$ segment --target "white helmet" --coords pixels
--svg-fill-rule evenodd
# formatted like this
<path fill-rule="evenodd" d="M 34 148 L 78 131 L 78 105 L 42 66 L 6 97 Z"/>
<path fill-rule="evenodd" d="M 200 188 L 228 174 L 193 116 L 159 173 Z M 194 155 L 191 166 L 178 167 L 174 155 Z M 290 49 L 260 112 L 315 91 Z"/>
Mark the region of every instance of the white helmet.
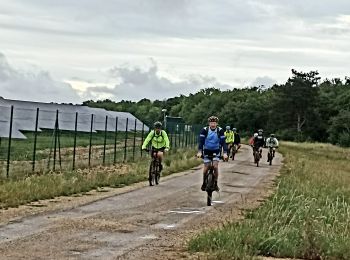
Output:
<path fill-rule="evenodd" d="M 258 135 L 258 133 L 254 133 L 254 137 L 257 137 Z"/>

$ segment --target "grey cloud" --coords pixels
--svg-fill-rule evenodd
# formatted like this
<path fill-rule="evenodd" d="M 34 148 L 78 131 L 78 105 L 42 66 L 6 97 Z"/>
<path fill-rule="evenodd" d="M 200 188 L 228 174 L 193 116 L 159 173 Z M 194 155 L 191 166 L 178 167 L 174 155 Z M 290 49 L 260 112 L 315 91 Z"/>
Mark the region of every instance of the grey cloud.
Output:
<path fill-rule="evenodd" d="M 251 86 L 257 86 L 255 87 L 262 86 L 268 87 L 272 86 L 278 82 L 276 80 L 272 78 L 267 76 L 262 76 L 264 77 L 257 77 L 251 84 Z"/>
<path fill-rule="evenodd" d="M 148 69 L 144 70 L 138 67 L 115 67 L 110 70 L 111 74 L 118 79 L 120 83 L 111 88 L 112 87 L 103 86 L 89 87 L 84 94 L 84 97 L 97 99 L 107 95 L 113 99 L 120 100 L 124 99 L 133 100 L 139 100 L 143 98 L 147 98 L 153 100 L 157 99 L 162 100 L 176 95 L 193 93 L 202 88 L 215 87 L 223 89 L 228 89 L 232 87 L 218 82 L 215 78 L 197 75 L 190 75 L 180 81 L 175 81 L 158 75 L 158 69 L 157 64 L 153 61 L 152 65 Z"/>
<path fill-rule="evenodd" d="M 45 71 L 40 71 L 36 73 L 28 72 L 17 70 L 10 65 L 4 55 L 0 53 L 0 94 L 5 98 L 11 99 L 26 100 L 48 102 L 56 101 L 54 102 L 67 103 L 71 102 L 74 103 L 81 101 L 79 97 L 69 84 L 53 80 L 49 73 Z"/>
<path fill-rule="evenodd" d="M 347 1 L 339 0 L 336 5 L 333 1 L 303 1 L 299 0 L 290 2 L 272 0 L 268 1 L 252 0 L 243 1 L 233 0 L 212 1 L 192 0 L 133 0 L 129 1 L 119 0 L 114 1 L 82 0 L 73 1 L 63 0 L 54 2 L 38 0 L 27 1 L 23 0 L 11 0 L 13 6 L 19 10 L 16 21 L 25 15 L 28 20 L 6 26 L 18 27 L 18 29 L 40 31 L 41 28 L 47 34 L 51 29 L 53 33 L 65 33 L 71 35 L 92 35 L 119 38 L 127 36 L 140 37 L 151 35 L 174 37 L 243 37 L 248 38 L 253 37 L 262 30 L 266 33 L 275 33 L 277 28 L 280 33 L 289 33 L 281 30 L 286 24 L 293 32 L 293 27 L 299 27 L 296 19 L 307 21 L 311 18 L 316 18 L 318 22 L 327 21 L 331 18 L 343 13 L 350 12 L 350 5 Z M 5 26 L 9 21 L 0 23 Z M 13 14 L 9 18 L 13 19 Z M 49 11 L 50 16 L 46 15 Z"/>

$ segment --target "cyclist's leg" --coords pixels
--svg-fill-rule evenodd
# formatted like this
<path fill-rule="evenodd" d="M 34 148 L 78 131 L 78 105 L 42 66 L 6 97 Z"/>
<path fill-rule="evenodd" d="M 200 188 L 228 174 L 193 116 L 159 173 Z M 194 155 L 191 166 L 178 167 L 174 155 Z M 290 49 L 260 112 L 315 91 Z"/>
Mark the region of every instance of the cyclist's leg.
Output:
<path fill-rule="evenodd" d="M 260 158 L 262 158 L 262 147 L 259 147 Z"/>
<path fill-rule="evenodd" d="M 160 169 L 158 170 L 162 171 L 163 167 L 162 163 L 164 156 L 164 152 L 165 148 L 159 148 L 161 149 L 157 149 L 157 157 L 159 161 Z"/>
<path fill-rule="evenodd" d="M 231 151 L 232 146 L 231 143 L 226 143 L 228 148 L 228 151 L 227 152 L 230 157 Z"/>
<path fill-rule="evenodd" d="M 208 171 L 210 165 L 210 161 L 209 163 L 204 163 L 203 170 L 203 180 L 201 188 L 202 191 L 205 191 L 206 189 L 206 175 Z"/>
<path fill-rule="evenodd" d="M 214 180 L 215 180 L 214 182 L 215 190 L 219 191 L 218 184 L 217 186 L 219 175 L 219 166 L 218 168 L 220 158 L 218 154 L 213 160 L 214 160 L 213 166 L 214 168 Z"/>

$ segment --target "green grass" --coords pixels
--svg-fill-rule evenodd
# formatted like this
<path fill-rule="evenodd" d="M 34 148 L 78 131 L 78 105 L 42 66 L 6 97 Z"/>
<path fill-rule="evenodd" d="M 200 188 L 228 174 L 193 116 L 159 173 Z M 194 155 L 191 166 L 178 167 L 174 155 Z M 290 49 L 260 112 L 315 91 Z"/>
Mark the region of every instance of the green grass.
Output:
<path fill-rule="evenodd" d="M 192 239 L 189 244 L 189 248 L 192 252 L 203 251 L 219 259 L 250 259 L 262 255 L 267 256 L 312 259 L 350 259 L 350 149 L 345 149 L 325 144 L 307 144 L 283 143 L 280 150 L 284 156 L 284 165 L 277 183 L 277 191 L 260 208 L 247 212 L 245 220 L 238 222 L 226 223 L 221 229 L 209 231 Z"/>
<path fill-rule="evenodd" d="M 101 187 L 120 187 L 134 183 L 147 180 L 148 176 L 149 158 L 144 157 L 137 162 L 133 162 L 126 164 L 118 164 L 112 167 L 98 167 L 91 170 L 84 170 L 70 171 L 59 173 L 51 173 L 40 175 L 33 175 L 26 178 L 17 180 L 11 179 L 8 180 L 4 179 L 0 180 L 0 208 L 16 207 L 16 206 L 43 199 L 51 199 L 58 196 L 66 196 L 74 194 L 86 192 Z M 188 150 L 181 149 L 173 151 L 166 156 L 164 163 L 164 167 L 163 176 L 176 172 L 191 168 L 200 164 L 202 162 L 194 158 L 195 150 Z"/>
<path fill-rule="evenodd" d="M 13 139 L 11 143 L 11 160 L 32 160 L 33 156 L 34 144 L 34 132 L 23 132 L 27 139 L 23 140 L 19 139 Z M 48 130 L 44 130 L 38 133 L 37 137 L 37 141 L 36 150 L 37 151 L 36 158 L 39 160 L 48 157 L 50 149 L 54 150 L 54 138 L 53 131 Z M 74 132 L 66 131 L 60 131 L 60 147 L 62 148 L 73 147 L 74 141 Z M 88 147 L 90 143 L 90 133 L 82 132 L 77 133 L 77 147 Z M 8 139 L 2 137 L 0 148 L 0 160 L 7 160 L 8 143 Z M 98 132 L 92 134 L 92 145 L 104 145 L 105 132 Z M 114 145 L 115 137 L 115 132 L 107 132 L 106 145 Z M 124 132 L 118 132 L 117 137 L 117 143 L 119 144 L 124 142 L 125 134 Z M 133 133 L 129 133 L 127 138 L 132 139 L 133 137 Z M 141 137 L 140 133 L 138 133 L 136 137 Z M 58 142 L 57 147 L 58 149 Z"/>

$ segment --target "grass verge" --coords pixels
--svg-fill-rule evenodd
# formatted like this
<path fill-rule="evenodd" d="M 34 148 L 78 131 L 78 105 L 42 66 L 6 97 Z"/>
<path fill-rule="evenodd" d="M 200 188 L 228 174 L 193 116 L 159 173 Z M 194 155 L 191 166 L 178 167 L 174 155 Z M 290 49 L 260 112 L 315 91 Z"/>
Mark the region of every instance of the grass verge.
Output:
<path fill-rule="evenodd" d="M 199 251 L 206 252 L 218 259 L 253 259 L 259 256 L 266 256 L 311 259 L 350 259 L 350 149 L 345 149 L 325 144 L 307 144 L 283 143 L 280 150 L 284 156 L 284 165 L 277 183 L 277 191 L 260 208 L 247 212 L 244 221 L 228 223 L 219 229 L 209 231 L 192 239 L 189 244 L 189 249 L 194 252 Z"/>
<path fill-rule="evenodd" d="M 109 167 L 98 167 L 91 170 L 84 170 L 70 171 L 59 173 L 51 173 L 31 176 L 25 179 L 19 180 L 2 180 L 0 183 L 0 208 L 14 207 L 38 200 L 47 199 L 51 199 L 58 196 L 65 196 L 85 192 L 102 187 L 122 187 L 134 183 L 147 180 L 148 174 L 149 158 L 144 158 L 135 163 L 121 164 Z M 191 168 L 200 164 L 202 162 L 194 157 L 195 151 L 179 149 L 167 155 L 164 162 L 165 166 L 163 172 L 163 176 Z"/>

